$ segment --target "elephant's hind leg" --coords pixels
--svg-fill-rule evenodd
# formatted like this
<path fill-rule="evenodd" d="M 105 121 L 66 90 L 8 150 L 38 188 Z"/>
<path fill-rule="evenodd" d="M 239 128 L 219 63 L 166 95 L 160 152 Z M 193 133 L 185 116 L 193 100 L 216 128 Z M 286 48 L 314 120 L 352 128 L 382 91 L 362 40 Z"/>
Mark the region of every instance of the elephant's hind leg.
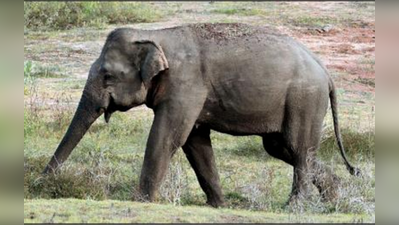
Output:
<path fill-rule="evenodd" d="M 212 206 L 215 207 L 223 206 L 224 205 L 222 193 L 220 185 L 220 181 L 215 161 L 213 150 L 211 144 L 210 135 L 210 131 L 208 128 L 200 127 L 193 129 L 187 141 L 183 147 L 182 147 L 190 163 L 196 174 L 201 187 L 206 194 L 207 198 L 207 203 Z"/>
<path fill-rule="evenodd" d="M 314 145 L 310 148 L 303 148 L 307 150 L 301 153 L 298 150 L 294 151 L 287 147 L 282 135 L 278 133 L 263 135 L 263 144 L 268 154 L 289 164 L 294 167 L 294 177 L 291 194 L 289 202 L 302 197 L 307 197 L 310 182 L 312 182 L 317 188 L 322 197 L 323 200 L 328 201 L 333 201 L 338 198 L 338 193 L 337 191 L 341 180 L 336 176 L 332 170 L 316 157 L 316 151 L 319 147 L 318 138 L 316 138 L 320 135 L 318 131 L 313 138 Z"/>
<path fill-rule="evenodd" d="M 299 200 L 300 198 L 307 197 L 308 191 L 308 167 L 306 162 L 305 155 L 298 154 L 290 148 L 287 145 L 284 139 L 283 134 L 279 133 L 273 133 L 271 134 L 267 134 L 263 136 L 263 143 L 264 147 L 268 154 L 289 164 L 294 167 L 294 176 L 293 180 L 292 191 L 288 203 Z"/>
<path fill-rule="evenodd" d="M 292 155 L 292 164 L 294 168 L 294 172 L 293 181 L 292 191 L 290 195 L 289 204 L 294 206 L 298 206 L 302 205 L 301 201 L 309 199 L 310 195 L 310 187 L 311 187 L 314 175 L 314 171 L 312 166 L 315 161 L 315 153 L 318 147 L 318 137 L 313 136 L 312 127 L 310 132 L 306 129 L 296 132 L 298 133 L 288 132 L 295 135 L 290 136 L 285 143 L 287 147 L 286 147 Z"/>
<path fill-rule="evenodd" d="M 288 150 L 290 149 L 285 148 L 283 137 L 281 133 L 272 133 L 264 135 L 263 136 L 263 143 L 264 147 L 268 154 L 275 158 L 279 159 L 293 166 L 294 165 L 293 158 L 293 153 Z"/>
<path fill-rule="evenodd" d="M 301 142 L 300 148 L 293 148 L 291 139 L 286 138 L 283 133 L 272 133 L 263 135 L 263 143 L 264 147 L 268 154 L 289 164 L 293 166 L 294 172 L 293 180 L 292 189 L 289 200 L 286 204 L 295 204 L 300 202 L 300 200 L 307 199 L 309 196 L 309 186 L 311 183 L 312 173 L 311 168 L 308 163 L 314 161 L 312 160 L 309 161 L 312 155 L 308 153 L 312 151 L 304 145 L 301 145 L 307 142 Z"/>

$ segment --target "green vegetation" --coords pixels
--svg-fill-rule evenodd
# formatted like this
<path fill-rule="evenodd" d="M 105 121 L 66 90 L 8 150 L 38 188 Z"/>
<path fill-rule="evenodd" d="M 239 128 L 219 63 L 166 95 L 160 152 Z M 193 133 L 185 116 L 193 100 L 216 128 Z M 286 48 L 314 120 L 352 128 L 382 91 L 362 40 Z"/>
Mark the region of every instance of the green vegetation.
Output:
<path fill-rule="evenodd" d="M 290 215 L 277 213 L 242 211 L 227 209 L 215 209 L 207 207 L 190 206 L 180 207 L 171 205 L 149 204 L 133 202 L 106 201 L 98 202 L 90 200 L 84 201 L 68 199 L 62 200 L 54 200 L 50 201 L 44 200 L 24 200 L 24 222 L 66 223 L 148 223 L 240 223 L 244 222 L 251 223 L 275 223 L 306 222 L 336 223 L 367 222 L 368 220 L 366 215 L 338 214 L 321 215 L 315 214 L 294 214 Z"/>
<path fill-rule="evenodd" d="M 33 71 L 33 63 L 30 61 L 26 61 L 28 62 L 24 62 L 24 93 L 26 96 L 29 92 L 29 88 L 34 84 L 35 80 L 35 76 L 32 75 Z"/>
<path fill-rule="evenodd" d="M 127 3 L 111 2 L 24 2 L 24 25 L 25 29 L 40 30 L 57 30 L 70 29 L 76 27 L 87 27 L 87 26 L 100 28 L 110 24 L 120 24 L 144 22 L 153 22 L 161 19 L 163 15 L 161 11 L 153 7 L 150 3 L 136 2 Z"/>
<path fill-rule="evenodd" d="M 292 24 L 292 25 L 300 27 L 310 27 L 323 26 L 328 24 L 333 25 L 334 25 L 338 24 L 340 20 L 338 18 L 334 17 L 323 16 L 321 17 L 310 16 L 302 15 L 304 16 L 299 16 L 291 19 L 290 21 Z"/>
<path fill-rule="evenodd" d="M 374 131 L 359 132 L 349 129 L 345 129 L 341 131 L 345 148 L 346 154 L 352 157 L 361 155 L 361 156 L 369 159 L 373 159 L 375 155 L 375 135 Z M 325 137 L 321 144 L 320 151 L 320 155 L 326 158 L 330 157 L 338 151 L 337 147 L 336 140 L 333 130 L 329 130 L 325 132 Z"/>
<path fill-rule="evenodd" d="M 57 66 L 46 66 L 36 62 L 30 61 L 25 61 L 24 64 L 24 95 L 29 95 L 30 92 L 34 93 L 36 91 L 33 89 L 37 88 L 37 84 L 38 78 L 57 78 L 64 77 L 64 76 L 61 71 L 61 69 Z"/>
<path fill-rule="evenodd" d="M 27 61 L 25 62 L 24 63 L 24 80 L 27 80 L 23 83 L 29 82 L 28 83 L 38 78 L 57 78 L 65 76 L 62 73 L 61 69 L 57 66 L 46 66 L 36 62 L 31 61 Z"/>
<path fill-rule="evenodd" d="M 215 9 L 210 12 L 222 14 L 233 15 L 249 16 L 262 15 L 266 14 L 266 12 L 264 10 L 256 8 L 223 8 L 219 9 Z"/>

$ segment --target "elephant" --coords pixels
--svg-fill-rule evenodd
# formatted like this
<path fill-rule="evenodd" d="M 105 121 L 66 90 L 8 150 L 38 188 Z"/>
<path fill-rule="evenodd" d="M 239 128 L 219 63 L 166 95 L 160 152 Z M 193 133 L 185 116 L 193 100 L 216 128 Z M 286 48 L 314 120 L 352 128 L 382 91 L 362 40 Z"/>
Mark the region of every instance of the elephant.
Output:
<path fill-rule="evenodd" d="M 208 206 L 220 207 L 225 205 L 215 158 L 210 137 L 211 130 L 236 136 L 260 136 L 268 154 L 293 166 L 293 183 L 288 202 L 301 201 L 309 196 L 309 185 L 315 185 L 324 199 L 330 200 L 338 197 L 337 187 L 339 179 L 330 168 L 317 159 L 316 152 L 320 144 L 324 118 L 331 104 L 335 134 L 341 155 L 350 174 L 360 176 L 360 170 L 352 166 L 347 159 L 342 141 L 339 125 L 337 99 L 334 83 L 325 66 L 307 47 L 290 37 L 270 28 L 237 23 L 197 23 L 156 30 L 145 30 L 130 28 L 117 28 L 108 35 L 100 55 L 92 65 L 79 103 L 74 116 L 67 131 L 43 173 L 54 173 L 68 157 L 94 122 L 103 114 L 107 124 L 115 111 L 124 112 L 143 104 L 154 111 L 154 118 L 147 142 L 139 184 L 139 189 L 144 201 L 152 202 L 156 200 L 171 159 L 177 150 L 182 148 L 197 177 L 199 183 L 206 195 Z"/>

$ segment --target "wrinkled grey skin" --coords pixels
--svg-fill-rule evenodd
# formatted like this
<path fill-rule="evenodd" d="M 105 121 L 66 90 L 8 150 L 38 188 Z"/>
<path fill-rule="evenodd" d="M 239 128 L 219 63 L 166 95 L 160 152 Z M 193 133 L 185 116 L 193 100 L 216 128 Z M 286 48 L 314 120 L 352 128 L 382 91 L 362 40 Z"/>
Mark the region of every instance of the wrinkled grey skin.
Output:
<path fill-rule="evenodd" d="M 209 204 L 215 207 L 224 205 L 223 198 L 210 137 L 210 129 L 233 135 L 257 135 L 262 137 L 265 149 L 271 155 L 293 166 L 294 170 L 293 186 L 290 201 L 294 201 L 307 196 L 309 183 L 316 185 L 323 197 L 330 200 L 337 197 L 338 176 L 314 157 L 319 146 L 323 122 L 330 99 L 334 118 L 334 125 L 339 146 L 346 165 L 351 174 L 356 175 L 360 172 L 350 165 L 345 156 L 338 125 L 336 96 L 333 82 L 324 66 L 307 48 L 290 38 L 271 31 L 270 29 L 253 27 L 242 24 L 198 24 L 153 31 L 129 29 L 117 29 L 110 34 L 99 57 L 92 66 L 79 106 L 68 130 L 44 172 L 54 172 L 67 158 L 94 121 L 104 113 L 107 123 L 114 111 L 125 111 L 144 104 L 153 109 L 155 116 L 147 144 L 140 182 L 140 190 L 145 200 L 153 201 L 164 177 L 171 159 L 178 148 L 182 147 L 207 197 Z"/>

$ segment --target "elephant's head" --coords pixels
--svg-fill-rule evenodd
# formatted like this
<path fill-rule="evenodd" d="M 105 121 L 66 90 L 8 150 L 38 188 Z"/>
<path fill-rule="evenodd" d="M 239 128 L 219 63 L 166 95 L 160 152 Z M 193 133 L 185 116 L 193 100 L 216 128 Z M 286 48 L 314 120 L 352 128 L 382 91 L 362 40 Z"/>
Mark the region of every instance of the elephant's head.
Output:
<path fill-rule="evenodd" d="M 64 162 L 97 118 L 104 114 L 107 124 L 113 112 L 118 111 L 126 111 L 134 107 L 146 103 L 147 95 L 152 83 L 152 79 L 163 71 L 168 69 L 168 63 L 161 46 L 151 40 L 135 40 L 124 30 L 116 30 L 110 34 L 103 48 L 101 55 L 92 66 L 79 104 L 73 119 L 64 137 L 47 167 L 46 166 L 45 173 L 52 172 L 58 168 L 60 164 Z"/>

